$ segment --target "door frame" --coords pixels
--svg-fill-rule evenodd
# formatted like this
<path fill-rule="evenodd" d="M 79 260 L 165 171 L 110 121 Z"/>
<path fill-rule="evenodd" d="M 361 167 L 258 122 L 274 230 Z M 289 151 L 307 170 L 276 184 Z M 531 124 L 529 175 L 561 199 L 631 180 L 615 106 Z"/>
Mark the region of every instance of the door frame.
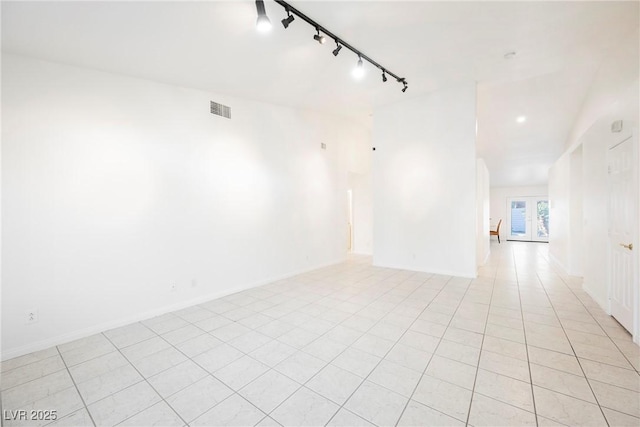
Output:
<path fill-rule="evenodd" d="M 537 219 L 537 202 L 540 200 L 550 201 L 548 195 L 535 195 L 533 196 L 506 196 L 506 216 L 505 220 L 506 234 L 505 240 L 510 241 L 540 242 L 544 243 L 548 243 L 548 238 L 544 239 L 537 238 L 537 229 L 534 229 L 535 219 Z M 519 200 L 525 201 L 527 204 L 527 210 L 531 217 L 528 221 L 529 233 L 528 239 L 526 238 L 521 239 L 511 237 L 511 202 Z"/>
<path fill-rule="evenodd" d="M 634 310 L 633 315 L 632 336 L 633 342 L 640 345 L 640 246 L 639 236 L 640 226 L 640 205 L 638 201 L 640 197 L 639 169 L 640 165 L 640 151 L 638 148 L 638 128 L 634 128 L 631 135 L 622 135 L 607 146 L 607 166 L 609 163 L 610 150 L 630 139 L 632 144 L 632 148 L 633 158 L 635 159 L 632 182 L 633 187 L 632 192 L 636 197 L 632 197 L 636 216 L 636 221 L 632 222 L 632 242 L 638 249 L 634 258 L 634 276 L 632 281 L 635 285 L 633 291 Z M 610 233 L 607 233 L 607 278 L 608 314 L 611 315 L 611 303 L 612 285 L 611 270 L 612 256 L 611 249 L 612 243 Z M 610 218 L 611 214 L 610 207 L 608 204 L 607 209 L 607 229 L 609 229 Z M 610 182 L 607 173 L 607 195 L 610 191 Z M 610 204 L 610 198 L 607 203 Z"/>

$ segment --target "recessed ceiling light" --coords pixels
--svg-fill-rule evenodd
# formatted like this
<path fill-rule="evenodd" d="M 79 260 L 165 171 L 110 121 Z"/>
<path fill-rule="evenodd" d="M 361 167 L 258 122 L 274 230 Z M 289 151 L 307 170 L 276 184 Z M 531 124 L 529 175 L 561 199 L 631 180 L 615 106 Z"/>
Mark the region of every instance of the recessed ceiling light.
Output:
<path fill-rule="evenodd" d="M 518 116 L 516 119 L 517 122 L 520 123 L 524 123 L 526 120 L 526 116 Z"/>
<path fill-rule="evenodd" d="M 504 58 L 508 60 L 512 59 L 516 56 L 516 52 L 514 51 L 510 52 L 509 52 L 504 55 Z"/>

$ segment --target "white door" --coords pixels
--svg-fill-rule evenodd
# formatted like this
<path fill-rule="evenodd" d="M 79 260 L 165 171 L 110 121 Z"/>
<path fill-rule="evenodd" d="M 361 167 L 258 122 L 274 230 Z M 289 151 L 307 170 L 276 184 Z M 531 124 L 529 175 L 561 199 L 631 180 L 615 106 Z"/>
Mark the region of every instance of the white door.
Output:
<path fill-rule="evenodd" d="M 507 240 L 534 241 L 548 241 L 549 211 L 548 201 L 546 197 L 513 197 L 507 199 Z"/>
<path fill-rule="evenodd" d="M 509 198 L 507 201 L 507 224 L 508 228 L 507 233 L 507 240 L 517 240 L 530 241 L 532 236 L 531 229 L 530 202 L 528 197 L 521 197 L 519 198 Z"/>
<path fill-rule="evenodd" d="M 608 165 L 609 179 L 609 219 L 610 257 L 609 264 L 610 296 L 611 313 L 621 325 L 631 332 L 633 331 L 634 315 L 634 285 L 637 272 L 635 260 L 635 253 L 638 249 L 634 240 L 637 213 L 634 195 L 635 188 L 634 153 L 633 140 L 629 138 L 619 144 L 609 149 Z"/>

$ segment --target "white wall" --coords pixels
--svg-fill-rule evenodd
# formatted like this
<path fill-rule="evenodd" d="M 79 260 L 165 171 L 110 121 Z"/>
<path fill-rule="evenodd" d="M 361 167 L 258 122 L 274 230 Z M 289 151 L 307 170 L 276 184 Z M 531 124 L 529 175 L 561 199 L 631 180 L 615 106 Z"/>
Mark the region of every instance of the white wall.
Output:
<path fill-rule="evenodd" d="M 550 253 L 560 262 L 567 273 L 574 275 L 583 274 L 583 288 L 607 311 L 609 306 L 607 270 L 608 266 L 608 205 L 609 201 L 607 163 L 608 148 L 632 135 L 632 128 L 637 125 L 633 111 L 639 107 L 621 103 L 614 110 L 597 121 L 579 140 L 581 145 L 574 151 L 565 153 L 554 165 L 550 174 L 550 197 L 552 201 L 550 224 L 562 223 L 567 231 L 561 234 L 552 229 L 550 244 Z M 610 128 L 611 122 L 621 117 L 625 118 L 626 128 L 622 133 L 611 133 Z M 564 207 L 560 212 L 552 205 Z M 557 193 L 556 188 L 563 188 Z M 640 169 L 640 161 L 636 165 Z M 576 177 L 579 172 L 582 177 Z"/>
<path fill-rule="evenodd" d="M 586 133 L 581 139 L 583 154 L 583 219 L 584 229 L 583 240 L 584 244 L 583 255 L 584 259 L 583 278 L 583 287 L 602 308 L 609 312 L 608 281 L 608 247 L 609 243 L 608 234 L 608 198 L 607 148 L 606 135 L 604 140 L 596 133 Z"/>
<path fill-rule="evenodd" d="M 477 265 L 481 266 L 485 264 L 490 253 L 490 178 L 489 171 L 483 159 L 478 159 L 476 169 L 477 176 L 476 197 L 476 213 L 477 217 L 476 230 L 476 257 Z"/>
<path fill-rule="evenodd" d="M 600 67 L 586 96 L 581 109 L 575 121 L 565 146 L 570 150 L 579 144 L 579 139 L 600 119 L 610 113 L 613 106 L 628 95 L 630 89 L 638 80 L 640 41 L 640 28 L 635 28 L 625 39 L 622 43 L 617 44 L 608 54 Z"/>
<path fill-rule="evenodd" d="M 583 201 L 584 229 L 583 260 L 584 258 L 583 274 L 584 278 L 583 287 L 605 310 L 609 310 L 608 283 L 607 275 L 609 238 L 608 233 L 608 205 L 609 201 L 607 163 L 608 152 L 609 148 L 625 139 L 632 134 L 632 127 L 637 127 L 637 121 L 633 120 L 633 115 L 620 110 L 605 116 L 594 124 L 590 130 L 584 134 L 581 139 L 583 152 Z M 625 117 L 627 129 L 620 133 L 615 134 L 610 132 L 610 125 L 615 117 Z M 628 106 L 629 111 L 637 110 L 637 106 Z M 640 169 L 640 161 L 636 161 L 636 168 Z"/>
<path fill-rule="evenodd" d="M 507 227 L 507 198 L 512 197 L 539 196 L 547 196 L 548 192 L 547 186 L 519 186 L 497 187 L 490 187 L 490 226 L 492 230 L 495 230 L 500 219 L 502 219 L 500 233 L 500 237 L 503 241 L 507 239 L 508 232 Z M 494 236 L 494 240 L 498 239 Z"/>
<path fill-rule="evenodd" d="M 474 82 L 463 86 L 440 90 L 424 96 L 417 96 L 395 104 L 374 109 L 373 126 L 373 179 L 374 213 L 374 265 L 471 277 L 476 275 L 476 173 L 475 140 L 476 90 Z"/>
<path fill-rule="evenodd" d="M 569 262 L 569 254 L 570 244 L 569 240 L 570 232 L 570 185 L 571 173 L 570 169 L 571 161 L 570 155 L 565 154 L 549 169 L 549 255 L 564 271 L 568 273 L 570 269 Z"/>
<path fill-rule="evenodd" d="M 357 128 L 360 133 L 349 138 L 347 158 L 348 162 L 349 177 L 348 186 L 352 190 L 353 216 L 353 253 L 371 255 L 373 250 L 373 216 L 372 183 L 371 169 L 372 165 L 371 128 L 371 120 L 367 120 Z"/>
<path fill-rule="evenodd" d="M 583 287 L 605 311 L 609 311 L 608 282 L 607 276 L 608 260 L 608 189 L 607 158 L 608 148 L 632 134 L 633 128 L 637 130 L 640 111 L 639 84 L 639 47 L 638 29 L 610 52 L 596 76 L 567 141 L 568 150 L 554 166 L 555 170 L 562 170 L 561 176 L 570 175 L 570 155 L 577 147 L 582 146 L 582 195 L 583 229 L 582 233 Z M 565 239 L 550 241 L 550 252 L 557 252 L 564 246 L 571 248 L 580 245 L 579 241 L 572 242 L 568 234 Z M 624 120 L 624 129 L 622 133 L 614 133 L 610 131 L 611 123 L 616 120 Z M 550 177 L 550 186 L 557 185 L 555 177 Z M 577 256 L 569 248 L 568 258 Z M 640 169 L 640 160 L 636 159 L 638 168 Z M 571 199 L 562 201 L 570 205 Z M 639 338 L 636 331 L 636 343 Z M 570 197 L 570 192 L 563 197 Z"/>
<path fill-rule="evenodd" d="M 570 155 L 570 179 L 569 184 L 570 188 L 569 207 L 569 235 L 570 245 L 568 261 L 568 271 L 570 275 L 577 276 L 582 276 L 583 266 L 583 249 L 584 245 L 583 230 L 583 224 L 584 220 L 583 213 L 583 175 L 582 146 L 578 146 Z"/>
<path fill-rule="evenodd" d="M 565 153 L 549 170 L 549 196 L 550 202 L 549 223 L 550 227 L 549 238 L 549 254 L 556 263 L 568 274 L 575 276 L 583 276 L 583 249 L 584 245 L 583 230 L 584 219 L 583 214 L 583 154 L 582 145 L 570 152 Z"/>
<path fill-rule="evenodd" d="M 372 181 L 371 170 L 366 173 L 349 173 L 349 186 L 353 193 L 352 199 L 353 207 L 353 239 L 352 237 L 353 248 L 352 252 L 356 254 L 372 255 L 373 251 L 373 218 Z"/>
<path fill-rule="evenodd" d="M 368 130 L 343 118 L 248 101 L 106 73 L 3 54 L 2 85 L 2 203 L 3 209 L 2 334 L 3 358 L 7 358 L 251 286 L 345 258 L 347 163 L 343 147 L 355 138 L 368 138 Z M 210 115 L 210 99 L 232 106 L 232 120 Z M 24 321 L 27 309 L 39 309 L 40 322 L 27 326 Z M 321 141 L 327 143 L 327 150 L 320 150 Z M 174 282 L 178 291 L 169 292 Z"/>

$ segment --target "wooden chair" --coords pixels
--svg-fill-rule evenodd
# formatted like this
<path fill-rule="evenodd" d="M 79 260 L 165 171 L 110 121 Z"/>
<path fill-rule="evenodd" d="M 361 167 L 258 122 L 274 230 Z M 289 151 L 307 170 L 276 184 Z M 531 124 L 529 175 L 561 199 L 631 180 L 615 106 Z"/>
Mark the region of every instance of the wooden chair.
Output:
<path fill-rule="evenodd" d="M 497 236 L 499 244 L 500 242 L 500 228 L 502 220 L 500 219 L 497 226 L 496 231 L 490 230 L 490 236 Z"/>

